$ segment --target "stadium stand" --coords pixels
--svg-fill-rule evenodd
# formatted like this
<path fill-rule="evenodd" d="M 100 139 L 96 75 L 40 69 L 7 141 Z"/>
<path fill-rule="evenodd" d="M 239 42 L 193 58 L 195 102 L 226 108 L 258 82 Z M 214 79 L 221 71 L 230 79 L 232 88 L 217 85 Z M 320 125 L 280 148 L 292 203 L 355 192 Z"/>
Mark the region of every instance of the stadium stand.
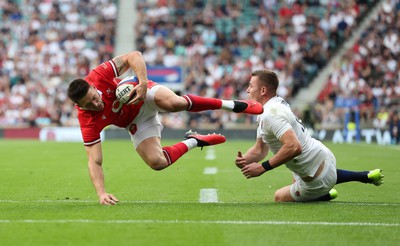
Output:
<path fill-rule="evenodd" d="M 152 1 L 136 0 L 134 33 L 136 48 L 142 51 L 148 65 L 182 66 L 185 72 L 184 87 L 186 92 L 212 97 L 243 99 L 247 97 L 245 91 L 251 71 L 262 68 L 277 70 L 281 83 L 278 93 L 290 101 L 303 88 L 307 88 L 312 80 L 340 48 L 342 43 L 352 35 L 363 19 L 379 1 L 331 1 L 317 0 L 281 1 L 271 0 L 257 1 L 221 0 L 217 1 L 197 0 L 156 0 Z M 1 1 L 0 19 L 0 126 L 16 126 L 77 125 L 73 104 L 65 97 L 65 90 L 71 78 L 83 76 L 95 65 L 112 57 L 115 52 L 118 1 L 106 0 L 68 1 L 24 0 L 25 8 L 21 7 L 22 1 Z M 346 55 L 338 68 L 330 77 L 326 87 L 320 94 L 318 104 L 308 112 L 313 123 L 326 122 L 343 123 L 343 115 L 335 106 L 335 101 L 331 98 L 347 91 L 345 86 L 355 86 L 354 77 L 363 78 L 366 86 L 355 95 L 363 101 L 362 115 L 368 123 L 375 121 L 377 125 L 388 127 L 398 101 L 399 74 L 392 71 L 399 71 L 397 46 L 399 1 L 384 0 L 384 14 L 380 13 L 378 19 L 364 32 L 357 45 Z M 182 113 L 163 120 L 167 127 L 203 127 L 208 124 L 211 128 L 249 127 L 254 125 L 255 117 L 214 111 L 201 114 Z M 387 49 L 367 49 L 371 42 Z M 374 75 L 364 79 L 368 70 L 373 71 Z M 376 100 L 366 97 L 368 91 Z M 377 59 L 382 64 L 387 66 L 376 66 Z M 358 73 L 353 72 L 356 64 Z"/>
<path fill-rule="evenodd" d="M 113 57 L 114 46 L 115 21 L 117 13 L 117 6 L 112 0 L 66 1 L 57 1 L 37 0 L 15 1 L 1 1 L 0 44 L 0 126 L 22 126 L 71 125 L 77 125 L 73 104 L 66 98 L 66 89 L 71 78 L 86 75 L 92 67 L 102 61 Z"/>
<path fill-rule="evenodd" d="M 349 37 L 360 21 L 377 1 L 238 1 L 153 1 L 138 1 L 138 9 L 142 16 L 138 19 L 136 44 L 143 52 L 147 62 L 153 65 L 169 65 L 175 61 L 186 68 L 185 89 L 190 92 L 199 92 L 203 95 L 222 98 L 244 98 L 250 71 L 266 67 L 278 72 L 281 83 L 279 94 L 289 100 L 296 95 L 299 89 L 306 87 L 317 73 L 327 62 L 343 41 Z M 252 122 L 254 117 L 239 117 L 223 112 L 223 122 Z M 191 123 L 195 117 L 212 122 L 222 116 L 215 117 L 215 111 L 201 116 L 191 114 Z"/>
<path fill-rule="evenodd" d="M 400 17 L 400 5 L 399 1 L 385 1 L 382 3 L 382 8 L 374 18 L 369 26 L 361 35 L 355 43 L 345 54 L 335 66 L 335 68 L 330 75 L 326 86 L 321 92 L 318 97 L 318 103 L 314 104 L 313 111 L 314 116 L 321 125 L 320 127 L 325 128 L 332 124 L 342 126 L 344 125 L 345 114 L 347 110 L 358 111 L 360 118 L 360 123 L 362 128 L 372 128 L 385 129 L 389 127 L 389 119 L 395 120 L 399 113 L 400 99 L 400 83 L 399 64 L 400 46 L 398 33 Z M 351 100 L 355 101 L 353 107 L 348 107 L 342 103 Z M 392 133 L 392 138 L 397 138 L 395 133 Z M 392 123 L 393 126 L 398 123 Z"/>

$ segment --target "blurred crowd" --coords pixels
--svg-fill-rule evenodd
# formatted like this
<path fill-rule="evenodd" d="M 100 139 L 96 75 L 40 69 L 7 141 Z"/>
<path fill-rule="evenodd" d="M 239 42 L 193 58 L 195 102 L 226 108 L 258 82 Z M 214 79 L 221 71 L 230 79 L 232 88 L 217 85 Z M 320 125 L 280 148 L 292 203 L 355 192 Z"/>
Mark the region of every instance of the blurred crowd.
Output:
<path fill-rule="evenodd" d="M 73 78 L 85 76 L 95 66 L 108 59 L 113 58 L 115 38 L 115 24 L 117 13 L 117 5 L 112 0 L 90 0 L 86 1 L 64 0 L 23 0 L 17 1 L 8 0 L 0 2 L 0 126 L 20 126 L 73 125 L 78 124 L 72 102 L 67 99 L 66 92 L 69 81 Z"/>
<path fill-rule="evenodd" d="M 148 65 L 179 66 L 184 67 L 184 91 L 180 92 L 225 99 L 247 99 L 246 90 L 250 75 L 253 70 L 267 68 L 276 71 L 281 83 L 278 93 L 289 101 L 302 88 L 307 87 L 309 83 L 363 19 L 365 15 L 377 1 L 311 0 L 285 1 L 269 0 L 260 1 L 220 0 L 216 1 L 198 0 L 136 0 L 137 22 L 134 27 L 137 49 L 142 52 Z M 71 79 L 84 76 L 95 66 L 114 56 L 115 34 L 118 1 L 108 0 L 25 0 L 15 1 L 7 0 L 0 3 L 0 126 L 78 125 L 73 105 L 66 97 L 66 89 Z M 324 124 L 343 123 L 343 110 L 335 104 L 338 97 L 356 97 L 360 102 L 360 111 L 363 119 L 388 128 L 391 117 L 398 116 L 399 84 L 399 48 L 398 33 L 400 29 L 399 10 L 399 0 L 387 0 L 382 11 L 352 49 L 342 60 L 330 77 L 326 88 L 321 94 L 317 104 L 310 109 L 313 122 Z M 252 125 L 256 117 L 216 111 L 201 113 L 181 113 L 162 117 L 167 127 L 228 127 L 232 124 L 243 123 L 244 127 Z"/>
<path fill-rule="evenodd" d="M 139 13 L 136 29 L 137 37 L 136 44 L 143 53 L 147 63 L 151 65 L 182 66 L 186 69 L 185 88 L 187 92 L 205 96 L 231 99 L 235 98 L 242 99 L 247 98 L 246 90 L 250 75 L 253 70 L 268 68 L 277 72 L 281 83 L 278 94 L 290 101 L 300 88 L 306 87 L 319 70 L 324 66 L 343 40 L 347 39 L 372 4 L 368 1 L 278 1 L 274 0 L 254 1 L 204 1 L 198 0 L 152 1 L 140 0 L 137 6 Z M 254 117 L 212 111 L 200 114 L 190 114 L 189 122 L 191 127 L 206 123 L 226 126 L 228 122 L 237 122 L 252 123 Z"/>
<path fill-rule="evenodd" d="M 323 128 L 336 127 L 344 124 L 345 115 L 348 110 L 359 113 L 360 120 L 360 124 L 364 127 L 383 129 L 388 128 L 392 135 L 392 141 L 395 143 L 400 143 L 400 136 L 398 132 L 400 128 L 399 114 L 400 106 L 400 38 L 399 34 L 400 26 L 400 1 L 392 1 L 388 0 L 384 2 L 382 9 L 374 19 L 369 27 L 362 34 L 355 44 L 344 56 L 336 66 L 334 70 L 331 74 L 326 86 L 319 96 L 317 104 L 314 104 L 312 108 L 314 119 Z M 352 102 L 355 104 L 347 108 L 346 102 Z"/>

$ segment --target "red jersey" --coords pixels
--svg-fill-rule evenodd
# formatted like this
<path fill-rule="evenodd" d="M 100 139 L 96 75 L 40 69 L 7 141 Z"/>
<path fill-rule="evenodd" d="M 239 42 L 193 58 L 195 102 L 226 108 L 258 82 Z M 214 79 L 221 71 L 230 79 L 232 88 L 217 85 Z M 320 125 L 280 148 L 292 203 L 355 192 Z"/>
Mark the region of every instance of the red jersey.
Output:
<path fill-rule="evenodd" d="M 101 96 L 104 103 L 104 109 L 101 111 L 95 111 L 83 110 L 78 106 L 76 106 L 78 113 L 78 118 L 82 134 L 84 145 L 89 146 L 97 143 L 101 141 L 100 137 L 100 133 L 107 125 L 114 125 L 125 128 L 129 125 L 138 114 L 143 102 L 136 105 L 123 105 L 121 106 L 115 95 L 115 90 L 117 86 L 117 82 L 113 79 L 119 76 L 115 63 L 111 60 L 98 66 L 89 73 L 85 79 L 90 85 L 94 85 Z"/>

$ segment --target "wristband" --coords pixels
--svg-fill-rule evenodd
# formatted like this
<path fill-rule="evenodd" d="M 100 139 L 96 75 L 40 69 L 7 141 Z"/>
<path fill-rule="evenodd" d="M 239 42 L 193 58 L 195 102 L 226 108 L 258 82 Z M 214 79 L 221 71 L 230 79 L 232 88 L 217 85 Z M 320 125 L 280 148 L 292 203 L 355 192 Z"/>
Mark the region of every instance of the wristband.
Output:
<path fill-rule="evenodd" d="M 262 165 L 265 170 L 268 171 L 273 169 L 273 168 L 270 164 L 268 159 L 267 161 L 263 162 Z"/>

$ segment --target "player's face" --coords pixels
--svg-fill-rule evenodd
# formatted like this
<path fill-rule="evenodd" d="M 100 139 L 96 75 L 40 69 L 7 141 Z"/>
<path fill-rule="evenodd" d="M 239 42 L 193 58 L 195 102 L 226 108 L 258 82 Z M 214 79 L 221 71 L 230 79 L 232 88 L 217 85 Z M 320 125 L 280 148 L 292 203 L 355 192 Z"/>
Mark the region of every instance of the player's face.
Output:
<path fill-rule="evenodd" d="M 96 89 L 95 87 L 91 86 L 88 91 L 86 95 L 83 98 L 78 101 L 78 105 L 83 109 L 85 110 L 96 111 L 100 111 L 104 109 L 104 103 L 100 95 Z"/>
<path fill-rule="evenodd" d="M 262 98 L 261 89 L 261 84 L 256 76 L 252 76 L 250 80 L 249 85 L 246 91 L 248 93 L 249 97 L 249 99 L 254 100 L 261 103 Z"/>

